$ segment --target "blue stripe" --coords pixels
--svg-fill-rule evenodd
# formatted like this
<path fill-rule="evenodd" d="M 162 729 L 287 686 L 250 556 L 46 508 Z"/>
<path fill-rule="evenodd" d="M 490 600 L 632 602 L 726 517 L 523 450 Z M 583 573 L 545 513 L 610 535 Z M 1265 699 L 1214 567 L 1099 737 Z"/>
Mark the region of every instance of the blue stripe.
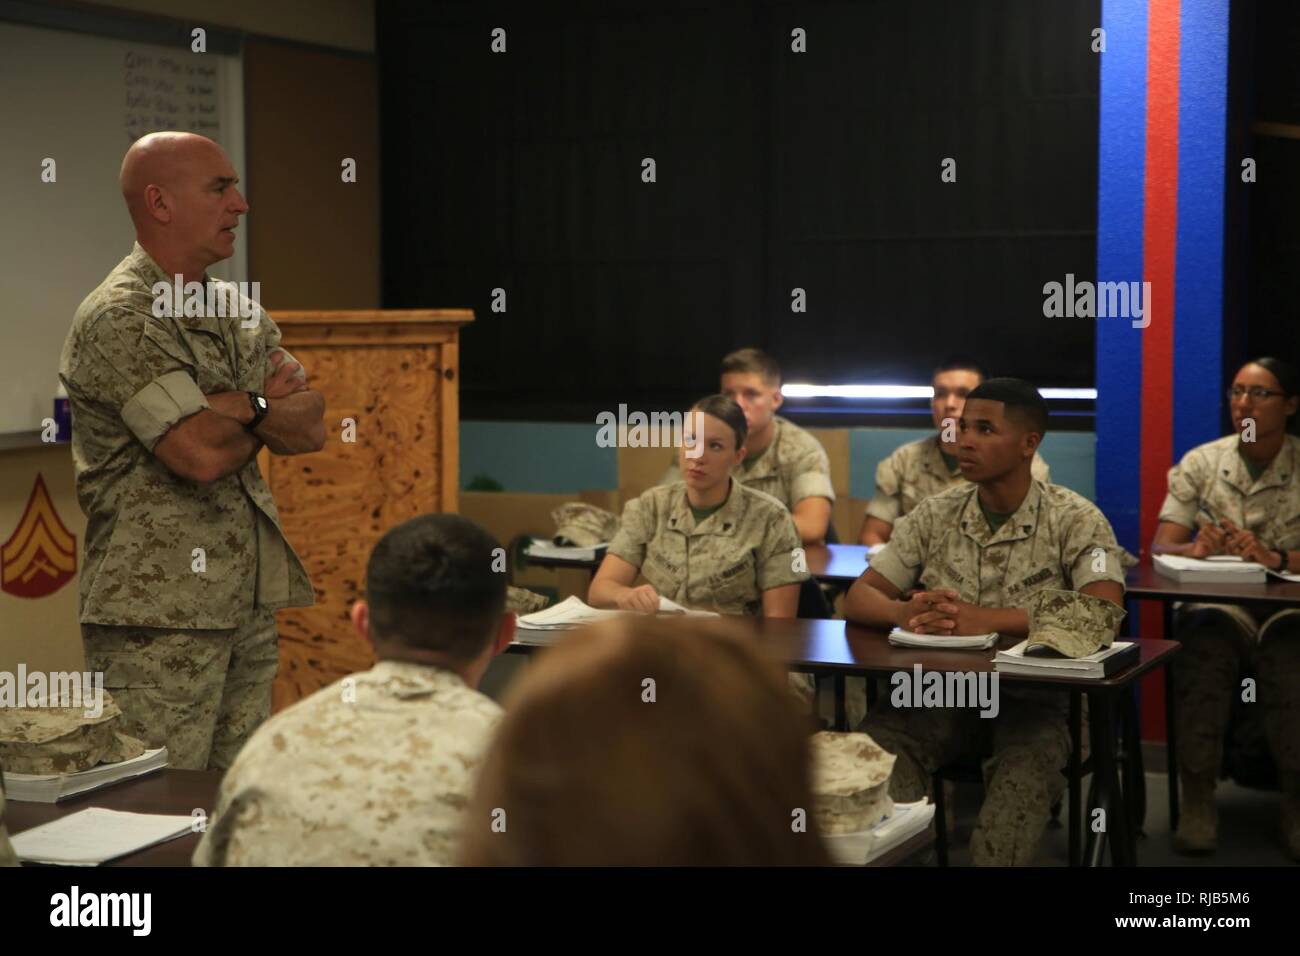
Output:
<path fill-rule="evenodd" d="M 1174 454 L 1179 457 L 1192 447 L 1219 436 L 1222 403 L 1223 279 L 1225 176 L 1240 175 L 1240 167 L 1225 169 L 1229 0 L 1181 0 L 1178 184 L 1174 360 Z"/>
<path fill-rule="evenodd" d="M 1106 37 L 1106 52 L 1101 55 L 1098 182 L 1097 281 L 1141 281 L 1143 266 L 1143 231 L 1148 17 L 1146 0 L 1103 0 L 1102 26 Z M 1108 517 L 1121 544 L 1136 553 L 1139 546 L 1139 501 L 1141 446 L 1141 332 L 1124 319 L 1098 319 L 1096 341 L 1096 492 L 1098 505 Z"/>

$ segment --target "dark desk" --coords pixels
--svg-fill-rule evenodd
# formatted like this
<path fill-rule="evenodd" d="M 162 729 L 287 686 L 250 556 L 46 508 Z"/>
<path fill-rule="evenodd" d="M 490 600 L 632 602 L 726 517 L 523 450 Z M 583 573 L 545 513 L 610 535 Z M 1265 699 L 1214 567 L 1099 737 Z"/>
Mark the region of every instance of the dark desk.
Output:
<path fill-rule="evenodd" d="M 982 673 L 995 671 L 990 650 L 934 650 L 894 647 L 888 643 L 887 632 L 835 620 L 732 617 L 736 625 L 750 630 L 764 649 L 794 671 L 834 676 L 835 682 L 836 727 L 845 728 L 844 676 L 853 675 L 880 675 L 911 669 L 919 663 L 925 671 Z M 1119 779 L 1115 752 L 1117 703 L 1137 679 L 1156 668 L 1165 666 L 1180 647 L 1173 641 L 1139 640 L 1139 658 L 1134 665 L 1100 680 L 1059 677 L 1043 677 L 1001 674 L 998 682 L 1018 686 L 1051 688 L 1071 695 L 1071 734 L 1075 743 L 1072 761 L 1077 760 L 1081 733 L 1080 700 L 1087 695 L 1097 806 L 1105 809 L 1109 822 L 1111 855 L 1116 865 L 1128 866 L 1136 863 L 1135 830 Z M 519 631 L 510 652 L 528 654 L 547 644 L 530 639 L 526 631 Z M 1094 865 L 1100 864 L 1106 843 L 1089 830 L 1087 857 Z M 1072 819 L 1080 819 L 1077 788 L 1071 791 Z M 1077 859 L 1077 829 L 1071 828 L 1071 860 Z M 1017 641 L 1005 638 L 999 647 L 1009 647 Z"/>
<path fill-rule="evenodd" d="M 1245 584 L 1221 583 L 1183 583 L 1160 574 L 1148 563 L 1129 570 L 1126 577 L 1127 597 L 1141 600 L 1148 599 L 1169 602 L 1177 601 L 1234 604 L 1260 603 L 1277 605 L 1277 609 L 1290 605 L 1300 605 L 1300 584 L 1271 579 L 1263 583 Z"/>
<path fill-rule="evenodd" d="M 806 556 L 808 571 L 817 580 L 827 583 L 850 584 L 860 576 L 867 567 L 867 547 L 860 545 L 832 544 L 806 548 Z"/>
<path fill-rule="evenodd" d="M 1300 584 L 1274 579 L 1250 584 L 1183 582 L 1159 574 L 1148 561 L 1129 570 L 1126 576 L 1126 599 L 1159 601 L 1162 605 L 1165 638 L 1172 639 L 1174 635 L 1173 606 L 1174 602 L 1195 602 L 1239 605 L 1244 604 L 1268 605 L 1270 610 L 1279 610 L 1287 606 L 1300 605 Z M 1177 828 L 1179 817 L 1179 791 L 1176 752 L 1176 735 L 1172 675 L 1166 670 L 1166 742 L 1169 782 L 1169 811 L 1171 828 Z"/>
<path fill-rule="evenodd" d="M 867 566 L 867 550 L 866 546 L 834 544 L 808 547 L 805 552 L 809 574 L 818 580 L 828 583 L 850 584 L 860 576 Z M 595 572 L 599 567 L 601 559 L 596 560 L 537 557 L 526 555 L 528 563 L 539 567 L 556 568 L 583 569 Z"/>
<path fill-rule="evenodd" d="M 8 801 L 5 810 L 5 823 L 12 835 L 83 809 L 97 807 L 122 811 L 190 816 L 195 809 L 202 809 L 210 818 L 222 776 L 222 771 L 199 771 L 164 768 L 163 770 L 52 804 Z M 200 833 L 192 833 L 109 862 L 108 866 L 188 866 L 201 837 Z"/>

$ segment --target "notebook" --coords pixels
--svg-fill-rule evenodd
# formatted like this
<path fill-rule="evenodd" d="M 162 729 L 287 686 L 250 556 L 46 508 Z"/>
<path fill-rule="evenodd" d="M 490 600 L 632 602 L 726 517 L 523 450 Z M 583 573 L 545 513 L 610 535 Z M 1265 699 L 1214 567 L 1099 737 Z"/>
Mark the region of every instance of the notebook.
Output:
<path fill-rule="evenodd" d="M 1162 575 L 1183 583 L 1263 583 L 1267 578 L 1267 570 L 1263 565 L 1253 562 L 1247 562 L 1231 556 L 1217 556 L 1206 559 L 1192 558 L 1180 555 L 1155 554 L 1152 559 L 1154 569 Z"/>
<path fill-rule="evenodd" d="M 1134 663 L 1137 658 L 1139 649 L 1135 642 L 1116 641 L 1109 647 L 1082 658 L 1067 658 L 1053 651 L 1047 651 L 1026 653 L 1029 642 L 1025 640 L 1004 651 L 995 653 L 994 662 L 996 672 L 1026 675 L 1072 677 L 1099 679 L 1110 675 Z"/>
<path fill-rule="evenodd" d="M 146 751 L 138 757 L 114 763 L 103 764 L 76 773 L 43 775 L 3 772 L 6 795 L 9 800 L 23 802 L 54 803 L 61 799 L 101 788 L 120 781 L 144 775 L 167 766 L 168 752 L 165 747 Z"/>
<path fill-rule="evenodd" d="M 924 799 L 913 803 L 894 803 L 892 814 L 866 830 L 857 833 L 835 834 L 825 834 L 823 838 L 834 861 L 841 865 L 863 865 L 905 842 L 930 825 L 935 813 L 935 806 L 928 800 Z"/>
<path fill-rule="evenodd" d="M 961 649 L 986 649 L 994 646 L 999 638 L 996 632 L 970 636 L 920 634 L 895 627 L 890 631 L 888 640 L 891 645 L 903 647 Z"/>
<path fill-rule="evenodd" d="M 93 866 L 176 838 L 192 832 L 193 817 L 186 815 L 141 814 L 91 807 L 13 835 L 11 842 L 19 859 L 26 862 L 72 866 Z"/>

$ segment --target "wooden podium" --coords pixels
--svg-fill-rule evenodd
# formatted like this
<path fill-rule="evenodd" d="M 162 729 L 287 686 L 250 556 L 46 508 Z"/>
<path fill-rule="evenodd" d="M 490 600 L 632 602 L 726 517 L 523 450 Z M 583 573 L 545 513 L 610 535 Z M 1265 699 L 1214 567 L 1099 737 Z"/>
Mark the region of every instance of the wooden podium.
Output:
<path fill-rule="evenodd" d="M 418 514 L 458 510 L 458 344 L 460 327 L 474 319 L 472 310 L 280 311 L 272 314 L 282 333 L 282 344 L 304 365 L 311 385 L 325 396 L 326 445 L 320 453 L 282 458 L 263 450 L 259 460 L 277 504 L 285 534 L 309 572 L 316 596 L 315 606 L 279 611 L 280 667 L 274 684 L 273 709 L 277 710 L 350 673 L 370 667 L 375 662 L 371 648 L 354 630 L 347 615 L 353 602 L 364 594 L 365 565 L 374 544 L 388 529 Z"/>

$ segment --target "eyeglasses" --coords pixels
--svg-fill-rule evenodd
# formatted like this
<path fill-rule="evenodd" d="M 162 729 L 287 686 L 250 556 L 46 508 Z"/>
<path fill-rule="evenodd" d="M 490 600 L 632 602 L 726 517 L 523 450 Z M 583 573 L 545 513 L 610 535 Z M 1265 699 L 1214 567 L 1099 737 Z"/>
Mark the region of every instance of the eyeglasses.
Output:
<path fill-rule="evenodd" d="M 1227 389 L 1226 394 L 1230 400 L 1239 399 L 1249 395 L 1253 400 L 1262 401 L 1274 396 L 1284 395 L 1286 393 L 1279 391 L 1266 389 L 1258 386 L 1247 388 L 1239 386 L 1233 386 Z"/>

